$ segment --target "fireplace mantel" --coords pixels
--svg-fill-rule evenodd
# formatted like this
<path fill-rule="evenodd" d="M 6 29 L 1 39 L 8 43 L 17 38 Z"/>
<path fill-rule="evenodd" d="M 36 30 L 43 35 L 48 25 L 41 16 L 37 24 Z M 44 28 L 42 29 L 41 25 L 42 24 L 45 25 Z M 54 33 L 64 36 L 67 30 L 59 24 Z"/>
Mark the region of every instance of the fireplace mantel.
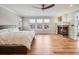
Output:
<path fill-rule="evenodd" d="M 70 22 L 59 22 L 55 24 L 57 24 L 57 26 L 66 26 L 70 25 Z"/>

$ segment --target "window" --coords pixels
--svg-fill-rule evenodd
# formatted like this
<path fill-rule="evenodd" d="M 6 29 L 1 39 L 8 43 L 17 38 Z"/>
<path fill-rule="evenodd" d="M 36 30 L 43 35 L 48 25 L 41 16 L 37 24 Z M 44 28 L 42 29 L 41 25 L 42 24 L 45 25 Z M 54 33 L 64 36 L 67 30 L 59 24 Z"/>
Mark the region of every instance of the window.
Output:
<path fill-rule="evenodd" d="M 29 19 L 29 23 L 35 23 L 35 19 Z"/>
<path fill-rule="evenodd" d="M 43 23 L 43 19 L 37 19 L 37 23 Z"/>
<path fill-rule="evenodd" d="M 49 24 L 45 24 L 44 27 L 44 29 L 49 29 Z"/>
<path fill-rule="evenodd" d="M 31 29 L 35 29 L 35 24 L 31 24 L 30 27 Z"/>
<path fill-rule="evenodd" d="M 37 29 L 42 29 L 42 24 L 37 24 Z"/>
<path fill-rule="evenodd" d="M 33 29 L 37 30 L 40 29 L 41 31 L 41 29 L 45 30 L 43 29 L 47 30 L 51 27 L 49 26 L 50 24 L 50 19 L 38 18 L 40 19 L 29 19 L 30 23 L 29 21 L 30 26 L 30 30 L 31 29 L 35 30 Z"/>
<path fill-rule="evenodd" d="M 50 23 L 50 19 L 44 19 L 44 23 Z"/>

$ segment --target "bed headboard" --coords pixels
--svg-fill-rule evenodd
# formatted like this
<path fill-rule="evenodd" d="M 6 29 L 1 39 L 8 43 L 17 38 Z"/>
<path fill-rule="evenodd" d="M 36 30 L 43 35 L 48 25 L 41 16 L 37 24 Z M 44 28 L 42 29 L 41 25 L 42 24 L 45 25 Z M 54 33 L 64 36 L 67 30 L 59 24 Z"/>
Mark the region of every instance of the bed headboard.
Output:
<path fill-rule="evenodd" d="M 16 25 L 0 25 L 0 30 L 3 29 L 12 28 L 16 28 Z"/>

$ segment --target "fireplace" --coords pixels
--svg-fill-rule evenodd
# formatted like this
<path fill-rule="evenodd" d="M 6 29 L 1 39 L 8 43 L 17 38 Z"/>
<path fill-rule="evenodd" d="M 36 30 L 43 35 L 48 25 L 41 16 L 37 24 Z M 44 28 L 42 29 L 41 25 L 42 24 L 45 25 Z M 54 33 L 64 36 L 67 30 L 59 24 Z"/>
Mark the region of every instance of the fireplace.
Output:
<path fill-rule="evenodd" d="M 57 30 L 58 32 L 57 33 L 62 35 L 68 37 L 69 33 L 68 35 L 69 30 L 69 26 L 67 25 L 63 25 L 61 26 L 57 26 L 58 29 Z"/>

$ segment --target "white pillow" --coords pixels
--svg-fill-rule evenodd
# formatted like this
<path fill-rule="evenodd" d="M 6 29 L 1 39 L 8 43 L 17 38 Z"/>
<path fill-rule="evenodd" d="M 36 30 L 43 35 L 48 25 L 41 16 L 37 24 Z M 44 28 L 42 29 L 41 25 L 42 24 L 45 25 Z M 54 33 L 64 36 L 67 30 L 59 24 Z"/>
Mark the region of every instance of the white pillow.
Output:
<path fill-rule="evenodd" d="M 1 31 L 0 29 L 0 33 L 2 33 L 6 32 L 7 34 L 8 30 L 9 29 L 2 29 Z"/>
<path fill-rule="evenodd" d="M 8 29 L 4 29 L 0 30 L 0 33 L 4 33 L 11 32 L 19 32 L 19 29 L 17 28 L 6 28 Z"/>
<path fill-rule="evenodd" d="M 8 28 L 8 32 L 19 32 L 19 29 L 17 28 Z"/>

